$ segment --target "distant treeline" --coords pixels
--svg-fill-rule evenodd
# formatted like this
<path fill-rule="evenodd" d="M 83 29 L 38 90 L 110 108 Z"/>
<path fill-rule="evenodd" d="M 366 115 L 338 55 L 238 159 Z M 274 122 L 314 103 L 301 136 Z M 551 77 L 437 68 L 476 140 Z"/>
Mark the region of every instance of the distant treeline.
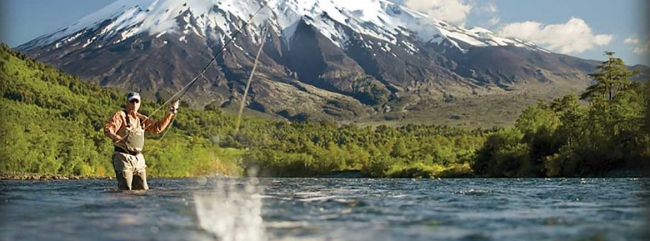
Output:
<path fill-rule="evenodd" d="M 630 78 L 638 73 L 628 70 L 622 60 L 614 57 L 612 52 L 606 52 L 609 58 L 598 67 L 598 71 L 590 75 L 595 82 L 581 96 L 571 95 L 549 102 L 541 102 L 524 110 L 513 127 L 504 129 L 490 135 L 485 144 L 477 153 L 477 158 L 472 166 L 475 173 L 482 176 L 523 177 L 535 176 L 540 177 L 564 177 L 601 176 L 612 170 L 620 169 L 637 170 L 649 167 L 650 161 L 650 82 L 642 83 L 630 81 Z M 587 101 L 588 105 L 581 104 L 581 100 Z"/>
<path fill-rule="evenodd" d="M 627 70 L 623 62 L 610 54 L 610 59 L 602 64 L 592 76 L 596 82 L 581 96 L 569 96 L 550 102 L 541 102 L 524 110 L 514 127 L 502 129 L 472 130 L 430 125 L 408 125 L 399 127 L 340 125 L 334 122 L 290 122 L 245 117 L 239 132 L 235 132 L 235 115 L 221 111 L 218 107 L 208 106 L 203 110 L 183 108 L 175 118 L 172 128 L 163 139 L 154 135 L 148 137 L 144 152 L 150 174 L 159 177 L 182 177 L 220 173 L 238 176 L 253 166 L 263 176 L 315 176 L 340 171 L 357 170 L 370 177 L 453 177 L 482 176 L 497 177 L 600 176 L 609 171 L 622 168 L 639 168 L 650 160 L 650 86 L 628 80 L 634 73 Z M 107 176 L 114 175 L 110 161 L 112 151 L 111 141 L 103 136 L 102 127 L 109 117 L 124 106 L 124 94 L 114 89 L 100 87 L 95 83 L 87 82 L 35 61 L 3 44 L 0 48 L 0 91 L 3 97 L 0 103 L 3 120 L 0 131 L 4 143 L 0 148 L 0 173 L 19 172 L 76 175 Z M 160 103 L 144 101 L 142 113 L 151 113 Z"/>

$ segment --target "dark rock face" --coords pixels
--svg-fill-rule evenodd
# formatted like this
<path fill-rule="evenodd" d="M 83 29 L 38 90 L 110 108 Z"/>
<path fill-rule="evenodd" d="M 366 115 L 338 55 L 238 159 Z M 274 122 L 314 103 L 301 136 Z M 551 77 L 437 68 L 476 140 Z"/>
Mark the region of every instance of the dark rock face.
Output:
<path fill-rule="evenodd" d="M 398 34 L 396 44 L 356 32 L 343 24 L 335 25 L 348 36 L 344 46 L 339 46 L 320 32 L 304 18 L 294 23 L 295 32 L 289 40 L 285 39 L 280 32 L 272 30 L 267 36 L 247 101 L 248 107 L 254 110 L 288 118 L 317 118 L 345 120 L 359 119 L 389 110 L 400 111 L 415 110 L 418 103 L 434 101 L 449 101 L 455 98 L 479 98 L 486 95 L 499 95 L 515 92 L 524 92 L 532 88 L 567 88 L 577 90 L 585 88 L 591 82 L 587 74 L 593 72 L 598 63 L 569 56 L 514 46 L 490 47 L 466 47 L 464 52 L 446 40 L 439 42 L 423 42 L 410 35 Z M 194 34 L 181 35 L 173 33 L 151 35 L 143 33 L 121 40 L 119 34 L 105 39 L 96 39 L 87 44 L 94 36 L 99 36 L 102 27 L 113 23 L 109 19 L 93 30 L 83 29 L 78 36 L 61 46 L 55 42 L 48 45 L 38 46 L 29 43 L 17 48 L 37 60 L 50 64 L 64 71 L 107 86 L 139 91 L 149 98 L 167 98 L 191 81 L 222 48 L 223 42 L 213 37 L 204 37 Z M 227 106 L 240 99 L 253 64 L 259 41 L 246 28 L 217 58 L 215 62 L 189 91 L 187 96 L 195 107 L 202 108 L 207 105 Z M 178 17 L 179 26 L 196 24 L 190 11 Z M 230 35 L 217 27 L 205 34 L 228 39 Z M 231 15 L 231 33 L 246 21 Z M 183 16 L 191 20 L 184 23 Z"/>

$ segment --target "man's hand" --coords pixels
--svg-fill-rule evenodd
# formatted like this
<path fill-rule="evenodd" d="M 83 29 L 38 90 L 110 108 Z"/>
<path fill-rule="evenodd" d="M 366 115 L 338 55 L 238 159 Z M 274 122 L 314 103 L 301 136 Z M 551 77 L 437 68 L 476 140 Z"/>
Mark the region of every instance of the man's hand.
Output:
<path fill-rule="evenodd" d="M 120 135 L 115 135 L 113 139 L 114 144 L 118 143 L 118 142 L 122 141 L 123 137 L 119 136 Z"/>
<path fill-rule="evenodd" d="M 179 106 L 179 100 L 177 100 L 173 102 L 170 106 L 170 113 L 175 114 L 176 114 Z"/>

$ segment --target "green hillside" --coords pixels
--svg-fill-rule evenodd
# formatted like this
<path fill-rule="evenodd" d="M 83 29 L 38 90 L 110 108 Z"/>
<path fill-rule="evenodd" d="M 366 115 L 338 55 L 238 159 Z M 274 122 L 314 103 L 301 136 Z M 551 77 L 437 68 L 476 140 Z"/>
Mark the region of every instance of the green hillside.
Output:
<path fill-rule="evenodd" d="M 598 176 L 617 169 L 641 168 L 650 158 L 650 134 L 649 86 L 624 81 L 632 74 L 615 69 L 602 71 L 616 71 L 622 76 L 614 81 L 604 80 L 587 91 L 592 96 L 584 96 L 590 106 L 579 104 L 577 96 L 568 96 L 550 103 L 542 102 L 525 110 L 513 127 L 485 130 L 471 130 L 423 124 L 394 127 L 386 125 L 342 125 L 332 122 L 289 122 L 251 117 L 244 118 L 240 132 L 234 132 L 236 116 L 211 106 L 203 110 L 182 108 L 165 137 L 149 135 L 144 153 L 150 175 L 156 177 L 182 177 L 220 173 L 237 176 L 254 166 L 262 176 L 315 176 L 353 170 L 372 177 L 445 177 L 478 175 L 499 177 L 550 176 Z M 114 112 L 123 108 L 124 94 L 116 90 L 88 83 L 33 60 L 3 44 L 0 48 L 0 91 L 3 97 L 0 101 L 3 119 L 0 131 L 4 143 L 0 152 L 0 173 L 32 173 L 101 176 L 113 176 L 110 157 L 112 152 L 111 142 L 102 133 L 104 123 Z M 143 114 L 151 113 L 160 104 L 145 101 L 142 106 Z M 161 112 L 152 118 L 160 118 Z M 595 79 L 604 77 L 594 74 Z"/>
<path fill-rule="evenodd" d="M 124 107 L 124 95 L 116 90 L 100 87 L 93 83 L 85 83 L 79 78 L 68 75 L 53 68 L 34 61 L 21 54 L 10 49 L 4 44 L 0 48 L 0 73 L 2 98 L 0 102 L 3 119 L 0 133 L 4 141 L 0 155 L 0 173 L 16 172 L 102 176 L 113 176 L 113 169 L 111 164 L 112 144 L 103 134 L 103 126 L 111 115 Z M 196 123 L 189 121 L 201 112 L 202 122 L 210 122 L 212 126 L 225 126 L 230 120 L 213 112 L 202 112 L 191 110 L 183 110 L 183 114 L 178 116 L 174 126 L 164 139 L 159 140 L 154 136 L 148 139 L 145 153 L 150 172 L 154 176 L 176 177 L 221 172 L 236 175 L 241 174 L 241 168 L 235 163 L 235 159 L 241 152 L 217 148 L 204 138 L 190 137 L 185 133 L 198 133 Z M 142 107 L 144 113 L 154 110 L 155 103 L 145 102 Z"/>

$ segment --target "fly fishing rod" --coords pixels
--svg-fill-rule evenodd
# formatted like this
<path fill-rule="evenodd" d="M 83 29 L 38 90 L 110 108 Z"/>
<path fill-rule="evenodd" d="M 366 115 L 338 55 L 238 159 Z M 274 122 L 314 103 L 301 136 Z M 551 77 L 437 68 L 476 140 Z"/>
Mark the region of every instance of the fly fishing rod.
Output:
<path fill-rule="evenodd" d="M 263 1 L 263 5 L 243 24 L 241 28 L 240 28 L 226 41 L 217 54 L 215 54 L 208 64 L 204 67 L 200 73 L 195 77 L 186 85 L 183 87 L 165 102 L 158 108 L 153 111 L 149 116 L 152 116 L 161 109 L 167 104 L 171 102 L 175 97 L 181 94 L 177 99 L 181 99 L 188 91 L 191 86 L 201 77 L 208 79 L 204 75 L 209 68 L 223 52 L 226 48 L 232 41 L 236 39 L 237 35 L 247 26 L 248 26 L 255 16 L 263 9 L 267 6 L 267 2 Z M 145 118 L 148 119 L 149 117 Z"/>
<path fill-rule="evenodd" d="M 243 94 L 239 109 L 238 116 L 235 128 L 235 133 L 236 135 L 239 131 L 241 120 L 241 118 L 245 104 L 245 103 L 249 88 L 257 66 L 259 61 L 259 57 L 261 53 L 266 40 L 266 35 L 268 30 L 268 26 L 266 26 L 263 31 L 262 38 L 259 49 L 256 55 L 253 67 L 244 90 L 244 94 Z"/>
<path fill-rule="evenodd" d="M 254 64 L 250 75 L 247 82 L 241 101 L 237 119 L 234 133 L 237 134 L 239 131 L 241 120 L 241 118 L 245 104 L 245 102 L 251 82 L 255 72 L 258 63 L 259 57 L 264 45 L 266 40 L 266 36 L 268 33 L 268 27 L 269 25 L 267 24 L 262 32 L 263 32 L 260 46 L 255 58 Z M 271 11 L 271 13 L 275 19 L 279 19 L 275 11 Z M 266 6 L 268 3 L 263 0 L 260 0 L 263 2 L 263 6 Z"/>
<path fill-rule="evenodd" d="M 209 68 L 223 52 L 226 48 L 232 41 L 236 39 L 237 35 L 250 24 L 253 19 L 260 11 L 266 7 L 268 3 L 262 0 L 263 4 L 237 31 L 226 41 L 217 54 L 215 54 L 208 64 L 204 67 L 200 73 L 191 80 L 188 84 L 184 86 L 177 92 L 159 107 L 150 114 L 149 116 L 152 116 L 161 109 L 167 104 L 171 102 L 174 98 L 180 94 L 178 98 L 180 100 L 188 91 L 193 84 L 196 83 L 199 78 L 202 77 L 207 80 L 209 79 L 204 75 Z M 265 41 L 268 28 L 264 28 L 262 36 L 262 43 L 258 52 L 256 56 L 254 65 L 245 90 L 236 126 L 235 133 L 239 130 L 239 125 L 241 117 L 243 106 L 253 74 L 257 65 L 259 56 Z M 162 136 L 159 138 L 160 140 L 164 138 L 170 128 L 166 128 L 166 129 Z M 173 125 L 175 118 L 174 118 L 169 125 Z M 147 115 L 145 120 L 149 118 Z"/>

